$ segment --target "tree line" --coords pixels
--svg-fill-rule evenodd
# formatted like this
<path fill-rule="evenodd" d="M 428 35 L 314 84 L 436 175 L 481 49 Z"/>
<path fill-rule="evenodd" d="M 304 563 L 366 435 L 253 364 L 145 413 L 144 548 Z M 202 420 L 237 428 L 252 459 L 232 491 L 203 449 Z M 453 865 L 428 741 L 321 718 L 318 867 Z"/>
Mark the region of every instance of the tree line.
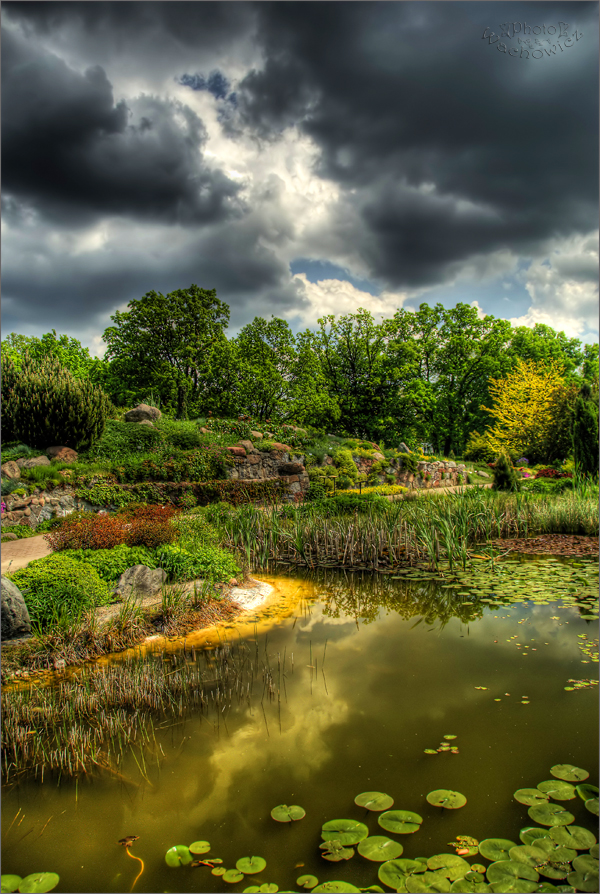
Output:
<path fill-rule="evenodd" d="M 508 321 L 488 315 L 481 319 L 475 307 L 462 303 L 448 309 L 423 303 L 415 313 L 399 308 L 393 316 L 377 322 L 369 311 L 362 308 L 351 314 L 322 316 L 316 329 L 294 334 L 285 319 L 257 317 L 234 337 L 228 338 L 229 306 L 217 298 L 216 291 L 192 286 L 163 295 L 153 290 L 128 304 L 127 312 L 116 311 L 102 337 L 107 347 L 104 358 L 91 357 L 76 339 L 50 332 L 40 339 L 12 333 L 2 342 L 3 355 L 18 364 L 26 351 L 36 357 L 54 356 L 76 376 L 100 385 L 116 406 L 131 406 L 148 399 L 182 419 L 208 415 L 232 417 L 244 414 L 261 421 L 295 422 L 388 443 L 430 443 L 435 452 L 462 454 L 473 432 L 483 432 L 491 426 L 489 407 L 502 382 L 524 364 L 551 370 L 568 393 L 565 406 L 572 407 L 584 382 L 595 393 L 598 386 L 598 344 L 588 345 L 544 325 L 513 327 Z M 529 399 L 536 398 L 530 386 Z"/>

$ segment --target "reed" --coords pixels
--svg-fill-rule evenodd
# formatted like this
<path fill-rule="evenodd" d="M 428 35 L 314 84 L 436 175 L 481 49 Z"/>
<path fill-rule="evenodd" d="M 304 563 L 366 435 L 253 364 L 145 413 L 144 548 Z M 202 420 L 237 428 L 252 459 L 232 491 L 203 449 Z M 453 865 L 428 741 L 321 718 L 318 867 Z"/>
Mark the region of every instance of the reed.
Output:
<path fill-rule="evenodd" d="M 536 534 L 555 533 L 598 535 L 598 506 L 594 494 L 567 493 L 558 497 L 532 494 L 510 494 L 476 490 L 458 494 L 437 495 L 433 498 L 391 503 L 383 509 L 369 506 L 364 513 L 319 516 L 312 506 L 302 507 L 292 512 L 288 506 L 284 514 L 274 509 L 263 511 L 248 506 L 230 515 L 222 532 L 224 546 L 241 551 L 253 570 L 269 568 L 272 563 L 285 563 L 308 567 L 335 567 L 389 571 L 401 565 L 427 562 L 432 569 L 438 569 L 440 565 L 466 568 L 470 561 L 470 548 L 494 539 L 531 536 Z"/>

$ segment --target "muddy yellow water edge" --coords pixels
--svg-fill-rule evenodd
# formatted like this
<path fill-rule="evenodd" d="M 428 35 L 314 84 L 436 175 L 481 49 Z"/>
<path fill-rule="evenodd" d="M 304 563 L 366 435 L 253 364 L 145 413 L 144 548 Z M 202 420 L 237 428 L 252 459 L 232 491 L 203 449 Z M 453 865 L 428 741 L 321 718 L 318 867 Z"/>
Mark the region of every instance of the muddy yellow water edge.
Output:
<path fill-rule="evenodd" d="M 296 881 L 303 873 L 317 876 L 320 884 L 340 878 L 357 887 L 381 884 L 377 865 L 356 852 L 347 860 L 328 862 L 320 849 L 322 824 L 342 817 L 367 825 L 369 836 L 385 835 L 403 847 L 403 858 L 455 853 L 449 845 L 459 835 L 507 839 L 520 846 L 519 830 L 537 824 L 513 793 L 553 779 L 553 767 L 567 763 L 588 773 L 587 784 L 598 785 L 597 598 L 592 596 L 598 562 L 547 559 L 515 561 L 493 578 L 481 570 L 438 581 L 416 571 L 398 578 L 333 572 L 289 576 L 256 574 L 272 588 L 265 601 L 236 620 L 177 639 L 156 640 L 78 671 L 76 679 L 80 700 L 102 678 L 117 686 L 131 673 L 138 688 L 177 681 L 169 711 L 155 712 L 146 740 L 143 736 L 112 765 L 112 753 L 101 758 L 114 772 L 98 768 L 71 778 L 47 771 L 43 784 L 31 774 L 14 775 L 2 794 L 3 872 L 55 871 L 60 875 L 59 891 L 129 891 L 141 868 L 117 842 L 127 836 L 138 836 L 130 852 L 145 863 L 134 891 L 234 891 L 270 882 L 283 891 L 301 890 Z M 169 849 L 202 840 L 210 843 L 208 856 L 224 860 L 221 866 L 233 871 L 241 857 L 262 856 L 267 865 L 259 874 L 229 884 L 207 866 L 171 868 L 164 859 Z M 357 795 L 371 790 L 389 794 L 396 809 L 414 812 L 423 820 L 411 835 L 386 832 L 375 814 L 354 803 Z M 597 835 L 597 819 L 577 796 L 557 803 L 573 816 L 571 824 Z M 467 800 L 459 809 L 441 810 L 426 799 L 435 790 L 459 791 Z M 283 824 L 271 819 L 276 805 L 299 805 L 307 814 L 299 821 Z M 202 699 L 182 685 L 197 678 Z M 479 854 L 465 859 L 488 866 L 491 862 Z"/>

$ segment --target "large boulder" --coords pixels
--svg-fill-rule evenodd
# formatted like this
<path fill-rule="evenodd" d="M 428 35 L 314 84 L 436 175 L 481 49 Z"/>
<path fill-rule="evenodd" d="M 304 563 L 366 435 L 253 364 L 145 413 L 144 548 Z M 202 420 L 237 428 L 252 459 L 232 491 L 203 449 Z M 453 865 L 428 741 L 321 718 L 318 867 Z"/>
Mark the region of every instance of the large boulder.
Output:
<path fill-rule="evenodd" d="M 64 446 L 53 446 L 46 449 L 46 454 L 49 458 L 62 463 L 70 463 L 78 461 L 78 455 L 76 451 L 71 448 Z"/>
<path fill-rule="evenodd" d="M 141 600 L 147 597 L 156 595 L 161 589 L 167 578 L 166 572 L 160 568 L 152 569 L 144 565 L 136 565 L 127 569 L 118 579 L 113 595 L 125 599 L 130 597 Z"/>
<path fill-rule="evenodd" d="M 257 439 L 261 439 L 263 438 L 263 434 L 262 433 L 257 431 L 251 430 L 250 434 L 251 434 L 253 438 Z"/>
<path fill-rule="evenodd" d="M 31 625 L 29 613 L 22 594 L 16 585 L 6 577 L 1 576 L 1 640 L 7 640 L 31 636 Z"/>
<path fill-rule="evenodd" d="M 141 404 L 124 414 L 124 420 L 128 422 L 154 421 L 160 419 L 162 415 L 161 411 L 157 408 L 145 404 Z"/>
<path fill-rule="evenodd" d="M 28 469 L 32 468 L 36 466 L 46 466 L 50 465 L 50 461 L 47 456 L 43 456 L 33 457 L 28 459 L 24 458 L 17 460 L 17 465 L 22 469 Z"/>
<path fill-rule="evenodd" d="M 297 475 L 302 473 L 306 470 L 302 464 L 295 462 L 289 462 L 285 463 L 278 467 L 278 474 L 281 476 Z"/>
<path fill-rule="evenodd" d="M 2 476 L 11 479 L 20 479 L 20 468 L 17 462 L 13 461 L 9 461 L 1 465 L 1 470 Z"/>
<path fill-rule="evenodd" d="M 407 446 L 404 442 L 401 442 L 398 448 L 401 452 L 406 453 L 411 453 L 412 451 Z"/>
<path fill-rule="evenodd" d="M 230 446 L 225 449 L 235 456 L 245 457 L 247 454 L 245 448 L 240 446 Z"/>

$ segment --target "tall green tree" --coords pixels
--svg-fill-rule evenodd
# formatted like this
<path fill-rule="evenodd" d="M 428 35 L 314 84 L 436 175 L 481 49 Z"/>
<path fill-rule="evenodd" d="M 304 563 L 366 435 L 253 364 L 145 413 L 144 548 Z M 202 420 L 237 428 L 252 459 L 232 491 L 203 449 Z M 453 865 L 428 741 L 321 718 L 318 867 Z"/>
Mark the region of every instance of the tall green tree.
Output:
<path fill-rule="evenodd" d="M 263 421 L 272 418 L 282 422 L 294 420 L 319 427 L 325 420 L 340 417 L 336 400 L 329 395 L 320 366 L 314 354 L 301 339 L 299 343 L 286 321 L 273 317 L 269 321 L 257 316 L 253 322 L 244 327 L 235 341 L 239 374 L 239 398 L 243 411 Z"/>
<path fill-rule="evenodd" d="M 433 308 L 423 303 L 415 313 L 401 308 L 394 317 L 397 341 L 412 345 L 416 353 L 413 365 L 418 373 L 407 382 L 399 395 L 399 403 L 404 406 L 404 415 L 411 406 L 419 435 L 433 444 L 435 449 L 448 455 L 452 449 L 457 453 L 462 452 L 470 433 L 478 427 L 483 428 L 487 420 L 480 409 L 482 401 L 488 397 L 487 384 L 489 376 L 501 374 L 510 365 L 504 350 L 510 336 L 511 327 L 508 321 L 496 319 L 492 316 L 479 317 L 477 309 L 461 302 L 449 310 L 438 304 Z"/>
<path fill-rule="evenodd" d="M 205 290 L 193 284 L 189 288 L 176 290 L 165 296 L 152 290 L 140 299 L 129 302 L 127 312 L 117 312 L 111 319 L 115 325 L 106 329 L 103 338 L 107 345 L 106 357 L 110 360 L 112 371 L 135 388 L 146 393 L 153 388 L 159 393 L 163 403 L 175 407 L 178 418 L 185 418 L 189 410 L 197 412 L 206 396 L 206 384 L 213 356 L 223 349 L 225 338 L 224 330 L 229 320 L 229 306 L 217 299 L 216 290 Z"/>
<path fill-rule="evenodd" d="M 88 348 L 83 348 L 80 342 L 76 339 L 65 335 L 57 336 L 56 329 L 44 334 L 41 339 L 33 336 L 26 336 L 12 332 L 1 343 L 2 353 L 5 358 L 10 359 L 17 369 L 21 368 L 26 352 L 32 360 L 44 360 L 50 357 L 55 358 L 63 369 L 67 369 L 75 379 L 81 379 L 88 378 L 95 359 L 91 357 Z"/>
<path fill-rule="evenodd" d="M 322 375 L 330 395 L 339 407 L 340 423 L 346 432 L 380 440 L 388 431 L 397 429 L 398 391 L 405 379 L 413 376 L 412 362 L 414 353 L 410 345 L 399 342 L 395 337 L 394 327 L 387 320 L 378 325 L 368 310 L 360 307 L 356 313 L 338 317 L 329 315 L 318 320 L 319 329 L 315 332 L 305 331 L 299 338 L 299 344 L 314 354 L 318 361 Z"/>
<path fill-rule="evenodd" d="M 575 468 L 578 473 L 584 475 L 597 476 L 599 471 L 599 436 L 598 403 L 593 398 L 592 388 L 586 381 L 581 388 L 573 409 L 572 430 L 572 437 Z"/>

